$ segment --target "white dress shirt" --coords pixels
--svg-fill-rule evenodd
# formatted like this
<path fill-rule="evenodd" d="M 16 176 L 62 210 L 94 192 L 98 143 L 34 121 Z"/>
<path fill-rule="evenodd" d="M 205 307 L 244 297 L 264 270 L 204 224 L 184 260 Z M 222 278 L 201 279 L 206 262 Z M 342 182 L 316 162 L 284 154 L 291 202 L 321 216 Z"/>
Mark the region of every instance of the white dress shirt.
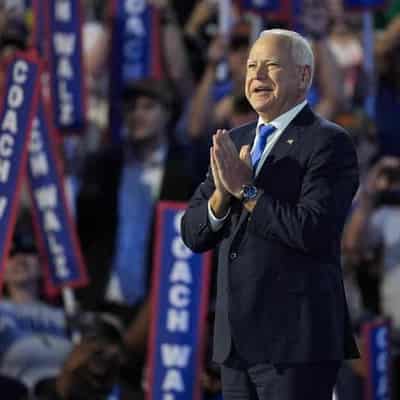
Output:
<path fill-rule="evenodd" d="M 274 125 L 276 129 L 268 138 L 260 160 L 255 171 L 255 176 L 258 175 L 267 157 L 283 132 L 296 116 L 305 106 L 307 104 L 307 100 L 305 100 L 298 104 L 283 114 L 271 121 L 265 121 L 259 116 L 256 129 L 256 137 L 252 146 L 251 153 L 254 151 L 255 145 L 259 139 L 259 128 L 261 124 L 269 124 Z M 213 231 L 218 231 L 222 227 L 224 222 L 228 216 L 230 211 L 222 218 L 218 218 L 213 214 L 209 201 L 208 204 L 208 215 L 210 224 Z"/>

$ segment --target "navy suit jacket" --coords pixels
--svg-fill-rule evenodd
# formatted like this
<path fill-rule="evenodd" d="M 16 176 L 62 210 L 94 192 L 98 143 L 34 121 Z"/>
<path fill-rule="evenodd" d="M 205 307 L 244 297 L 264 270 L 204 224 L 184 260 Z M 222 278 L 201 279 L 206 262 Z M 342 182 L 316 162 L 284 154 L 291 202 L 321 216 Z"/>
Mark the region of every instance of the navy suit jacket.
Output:
<path fill-rule="evenodd" d="M 211 172 L 197 189 L 191 200 L 182 220 L 182 237 L 187 246 L 198 253 L 218 247 L 218 277 L 213 357 L 216 362 L 223 362 L 229 355 L 232 339 L 240 356 L 249 363 L 276 362 L 315 362 L 357 357 L 358 351 L 352 335 L 344 291 L 340 260 L 340 240 L 345 220 L 358 185 L 358 163 L 350 137 L 342 128 L 316 115 L 307 105 L 287 127 L 271 151 L 255 180 L 255 185 L 265 191 L 250 214 L 237 199 L 232 201 L 230 214 L 221 231 L 213 232 L 209 224 L 207 203 L 215 188 Z M 232 130 L 230 134 L 238 150 L 243 145 L 252 144 L 255 137 L 256 126 L 255 122 Z"/>

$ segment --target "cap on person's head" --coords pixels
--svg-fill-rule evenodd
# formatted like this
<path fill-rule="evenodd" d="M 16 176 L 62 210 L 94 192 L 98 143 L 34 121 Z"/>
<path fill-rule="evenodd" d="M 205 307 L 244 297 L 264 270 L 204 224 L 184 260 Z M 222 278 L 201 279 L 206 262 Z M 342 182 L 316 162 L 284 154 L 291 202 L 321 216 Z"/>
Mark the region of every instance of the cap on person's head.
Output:
<path fill-rule="evenodd" d="M 122 99 L 124 104 L 128 104 L 136 100 L 137 97 L 142 96 L 148 97 L 153 99 L 157 101 L 161 104 L 168 109 L 172 107 L 173 103 L 172 93 L 172 89 L 170 85 L 164 80 L 160 80 L 148 78 L 146 79 L 136 80 L 129 83 L 124 87 L 122 95 Z"/>

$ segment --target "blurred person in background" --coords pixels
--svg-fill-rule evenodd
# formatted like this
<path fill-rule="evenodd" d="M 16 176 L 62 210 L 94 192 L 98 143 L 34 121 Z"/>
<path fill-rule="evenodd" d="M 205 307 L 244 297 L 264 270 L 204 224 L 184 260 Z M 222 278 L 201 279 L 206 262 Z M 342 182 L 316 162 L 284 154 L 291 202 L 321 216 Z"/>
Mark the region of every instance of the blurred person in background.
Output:
<path fill-rule="evenodd" d="M 175 13 L 174 9 L 170 0 L 144 0 L 149 4 L 155 6 L 159 11 L 161 15 L 161 32 L 160 36 L 162 51 L 162 61 L 165 74 L 165 79 L 169 80 L 178 98 L 178 103 L 184 100 L 190 93 L 193 85 L 191 72 L 187 55 L 187 50 L 183 38 L 183 32 Z M 108 66 L 108 62 L 110 35 L 109 28 L 98 22 L 88 21 L 84 26 L 86 52 L 85 57 L 85 66 L 88 76 L 89 82 L 96 81 L 100 75 L 104 74 Z M 90 37 L 91 32 L 95 32 L 96 38 Z"/>
<path fill-rule="evenodd" d="M 6 265 L 4 276 L 4 296 L 0 302 L 0 374 L 15 378 L 23 382 L 28 388 L 32 388 L 37 381 L 45 377 L 56 375 L 61 368 L 72 346 L 69 337 L 66 316 L 63 309 L 46 303 L 42 297 L 43 273 L 32 234 L 29 227 L 22 221 L 18 226 L 13 238 L 12 247 Z"/>
<path fill-rule="evenodd" d="M 149 276 L 151 271 L 152 227 L 155 206 L 159 200 L 171 200 L 183 201 L 188 199 L 192 187 L 185 151 L 174 142 L 170 117 L 173 99 L 172 90 L 165 81 L 149 80 L 135 81 L 124 89 L 124 114 L 126 134 L 122 144 L 112 145 L 89 157 L 84 168 L 77 206 L 77 219 L 79 236 L 91 280 L 90 286 L 78 292 L 83 308 L 97 309 L 103 306 L 114 308 L 126 322 L 131 320 L 148 294 Z"/>
<path fill-rule="evenodd" d="M 35 399 L 40 400 L 105 400 L 115 398 L 121 400 L 138 399 L 122 385 L 119 379 L 120 368 L 123 362 L 123 350 L 122 328 L 117 320 L 106 314 L 101 314 L 94 316 L 82 326 L 82 338 L 79 343 L 74 346 L 58 375 L 48 379 L 44 379 L 35 386 Z"/>
<path fill-rule="evenodd" d="M 332 7 L 328 0 L 305 0 L 303 3 L 303 13 L 299 21 L 300 27 L 303 33 L 310 43 L 312 47 L 315 57 L 315 76 L 312 85 L 308 94 L 308 100 L 311 106 L 322 116 L 329 119 L 334 119 L 343 109 L 345 104 L 344 87 L 343 85 L 344 79 L 343 73 L 329 43 L 330 23 L 332 15 Z"/>
<path fill-rule="evenodd" d="M 375 117 L 380 150 L 381 154 L 387 155 L 400 156 L 400 137 L 398 133 L 398 128 L 400 120 L 400 15 L 392 20 L 388 26 L 381 32 L 377 33 L 376 40 L 375 51 L 377 75 L 375 107 Z"/>
<path fill-rule="evenodd" d="M 78 231 L 91 283 L 88 287 L 76 292 L 81 305 L 84 309 L 107 311 L 117 316 L 128 330 L 127 337 L 129 359 L 122 374 L 135 390 L 141 392 L 142 369 L 145 360 L 149 318 L 148 298 L 153 256 L 153 226 L 157 202 L 161 200 L 184 201 L 189 198 L 193 186 L 188 171 L 187 153 L 175 143 L 171 121 L 172 91 L 165 81 L 144 80 L 133 82 L 124 89 L 124 103 L 125 136 L 122 143 L 107 147 L 89 157 L 84 168 L 77 206 Z"/>
<path fill-rule="evenodd" d="M 331 11 L 328 35 L 328 45 L 337 63 L 343 77 L 343 85 L 344 105 L 341 111 L 351 112 L 356 107 L 361 108 L 363 96 L 361 85 L 362 87 L 362 82 L 365 77 L 363 70 L 363 48 L 360 38 L 362 27 L 362 22 L 361 17 L 357 14 L 347 15 L 342 6 Z"/>
<path fill-rule="evenodd" d="M 370 310 L 376 314 L 382 313 L 392 319 L 394 333 L 398 340 L 400 336 L 400 213 L 400 159 L 393 157 L 383 157 L 372 166 L 358 195 L 355 206 L 347 225 L 343 241 L 344 250 L 348 253 L 352 260 L 353 265 L 357 265 L 361 268 L 367 261 L 375 265 L 376 289 L 368 291 L 367 295 L 377 297 L 375 301 L 376 305 Z"/>
<path fill-rule="evenodd" d="M 245 67 L 249 49 L 250 33 L 250 26 L 244 22 L 238 22 L 228 39 L 220 36 L 215 36 L 212 40 L 207 50 L 207 56 L 205 68 L 201 78 L 193 94 L 188 112 L 187 133 L 191 139 L 202 137 L 210 138 L 210 132 L 214 131 L 216 126 L 227 126 L 232 113 L 233 103 L 234 96 L 244 95 L 243 88 L 245 76 Z M 217 68 L 226 60 L 228 72 L 228 79 L 223 82 L 219 81 L 217 75 Z"/>

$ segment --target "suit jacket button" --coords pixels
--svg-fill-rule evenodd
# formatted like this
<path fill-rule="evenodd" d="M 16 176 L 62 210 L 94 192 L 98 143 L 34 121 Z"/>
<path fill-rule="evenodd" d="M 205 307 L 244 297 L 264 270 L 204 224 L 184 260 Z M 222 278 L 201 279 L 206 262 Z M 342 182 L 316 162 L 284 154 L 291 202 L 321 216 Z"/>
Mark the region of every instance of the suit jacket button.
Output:
<path fill-rule="evenodd" d="M 230 255 L 230 259 L 233 260 L 235 260 L 237 257 L 238 256 L 236 252 L 232 252 Z"/>

